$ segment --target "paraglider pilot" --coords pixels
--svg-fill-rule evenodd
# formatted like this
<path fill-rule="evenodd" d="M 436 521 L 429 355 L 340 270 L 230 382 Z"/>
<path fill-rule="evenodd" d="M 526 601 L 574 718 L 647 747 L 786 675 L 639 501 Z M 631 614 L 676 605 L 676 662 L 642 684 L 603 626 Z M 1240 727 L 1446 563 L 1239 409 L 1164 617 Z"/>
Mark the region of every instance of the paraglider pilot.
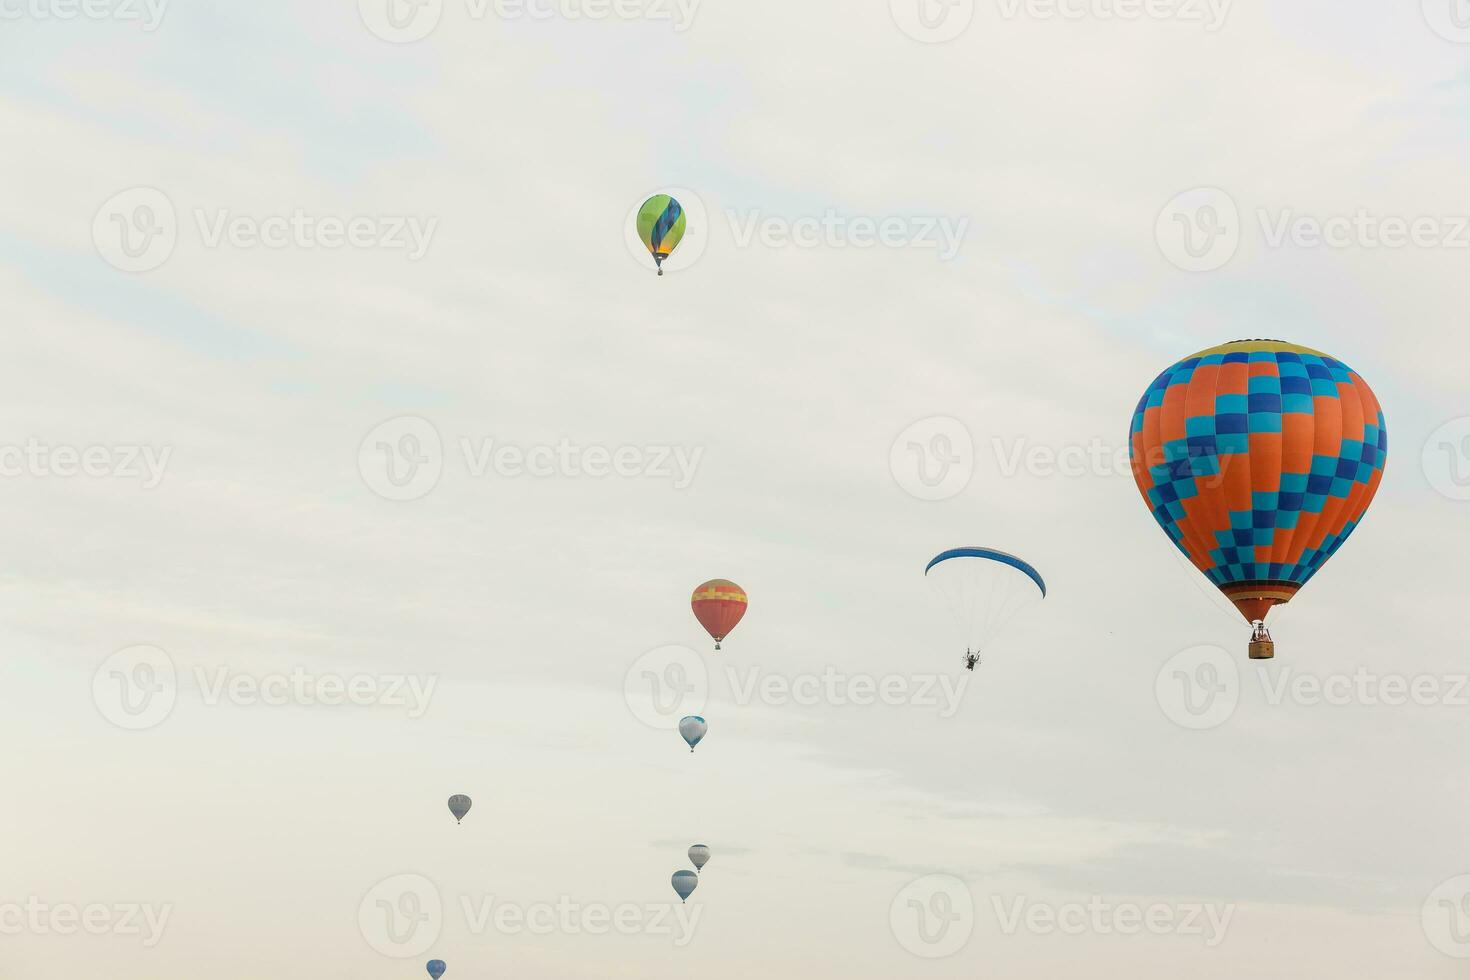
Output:
<path fill-rule="evenodd" d="M 967 649 L 965 660 L 966 669 L 973 671 L 975 666 L 979 661 L 978 654 L 972 652 Z"/>

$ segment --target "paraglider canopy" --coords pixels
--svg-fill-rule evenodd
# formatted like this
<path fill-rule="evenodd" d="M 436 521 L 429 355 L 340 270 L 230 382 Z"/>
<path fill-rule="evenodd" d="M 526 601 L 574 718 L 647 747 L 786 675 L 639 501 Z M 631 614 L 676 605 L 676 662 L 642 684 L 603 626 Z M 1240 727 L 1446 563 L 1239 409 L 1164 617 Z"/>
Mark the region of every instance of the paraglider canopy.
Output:
<path fill-rule="evenodd" d="M 1044 579 L 1032 565 L 1013 554 L 987 547 L 972 546 L 949 549 L 937 555 L 926 565 L 925 576 L 943 597 L 949 607 L 966 647 L 966 665 L 971 667 L 970 654 L 981 649 L 1022 608 L 1045 597 L 1047 589 Z"/>

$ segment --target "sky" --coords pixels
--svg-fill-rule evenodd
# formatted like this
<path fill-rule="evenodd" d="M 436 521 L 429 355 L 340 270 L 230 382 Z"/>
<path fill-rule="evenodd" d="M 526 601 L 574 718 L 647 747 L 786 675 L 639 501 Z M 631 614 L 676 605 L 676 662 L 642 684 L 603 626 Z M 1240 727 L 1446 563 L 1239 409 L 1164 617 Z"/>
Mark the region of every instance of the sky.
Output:
<path fill-rule="evenodd" d="M 435 957 L 456 977 L 1172 978 L 1457 978 L 1470 957 L 1470 868 L 1462 746 L 1470 717 L 1461 553 L 1470 523 L 1470 337 L 1462 327 L 1470 225 L 1470 16 L 1449 0 L 1380 5 L 1254 0 L 869 0 L 853 4 L 710 0 L 336 0 L 332 3 L 0 0 L 0 297 L 6 356 L 0 359 L 0 633 L 8 682 L 2 686 L 0 973 L 80 978 L 416 978 Z M 1372 385 L 1388 418 L 1388 470 L 1369 516 L 1324 571 L 1274 621 L 1276 660 L 1246 660 L 1247 629 L 1155 527 L 1127 471 L 1127 429 L 1138 397 L 1160 370 L 1194 351 L 1245 336 L 1282 338 L 1339 356 Z M 1048 596 L 1007 622 L 972 675 L 923 566 L 956 544 L 1021 554 L 1047 577 Z M 673 191 L 690 216 L 687 238 L 659 278 L 630 228 L 643 199 Z M 746 588 L 751 610 L 717 655 L 688 608 L 692 587 L 717 576 Z M 686 906 L 668 884 L 695 842 L 714 853 Z M 710 733 L 692 754 L 674 729 L 683 713 L 707 717 Z M 444 804 L 456 792 L 475 800 L 460 826 Z"/>

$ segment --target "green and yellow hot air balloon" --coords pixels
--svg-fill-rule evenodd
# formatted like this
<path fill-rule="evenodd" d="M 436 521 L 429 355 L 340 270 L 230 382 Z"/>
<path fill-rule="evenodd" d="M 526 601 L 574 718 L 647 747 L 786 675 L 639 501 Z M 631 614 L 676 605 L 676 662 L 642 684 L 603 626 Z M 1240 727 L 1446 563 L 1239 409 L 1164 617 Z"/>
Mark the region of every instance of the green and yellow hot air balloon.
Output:
<path fill-rule="evenodd" d="M 650 198 L 640 207 L 637 218 L 637 226 L 640 238 L 652 256 L 658 268 L 658 275 L 663 276 L 662 264 L 680 243 L 686 230 L 686 216 L 680 203 L 670 195 L 660 194 Z"/>

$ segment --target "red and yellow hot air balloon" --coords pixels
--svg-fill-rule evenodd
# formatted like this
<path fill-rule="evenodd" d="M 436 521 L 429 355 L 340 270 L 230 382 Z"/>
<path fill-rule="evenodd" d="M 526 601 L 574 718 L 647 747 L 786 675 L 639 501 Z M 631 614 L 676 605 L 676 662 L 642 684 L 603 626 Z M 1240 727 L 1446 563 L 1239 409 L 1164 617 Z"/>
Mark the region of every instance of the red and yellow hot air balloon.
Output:
<path fill-rule="evenodd" d="M 1387 439 L 1383 413 L 1373 392 L 1358 374 L 1328 354 L 1272 339 L 1230 342 L 1189 356 L 1164 371 L 1146 390 L 1131 420 L 1130 451 L 1135 479 L 1153 516 L 1174 543 L 1236 607 L 1253 627 L 1250 657 L 1271 659 L 1275 649 L 1263 622 L 1271 606 L 1289 601 L 1355 530 L 1379 487 L 1386 459 Z"/>
<path fill-rule="evenodd" d="M 706 582 L 697 587 L 692 594 L 691 607 L 697 619 L 716 642 L 715 647 L 717 651 L 721 649 L 720 642 L 731 632 L 744 616 L 748 606 L 748 597 L 744 590 L 734 583 L 725 579 L 715 579 Z"/>

